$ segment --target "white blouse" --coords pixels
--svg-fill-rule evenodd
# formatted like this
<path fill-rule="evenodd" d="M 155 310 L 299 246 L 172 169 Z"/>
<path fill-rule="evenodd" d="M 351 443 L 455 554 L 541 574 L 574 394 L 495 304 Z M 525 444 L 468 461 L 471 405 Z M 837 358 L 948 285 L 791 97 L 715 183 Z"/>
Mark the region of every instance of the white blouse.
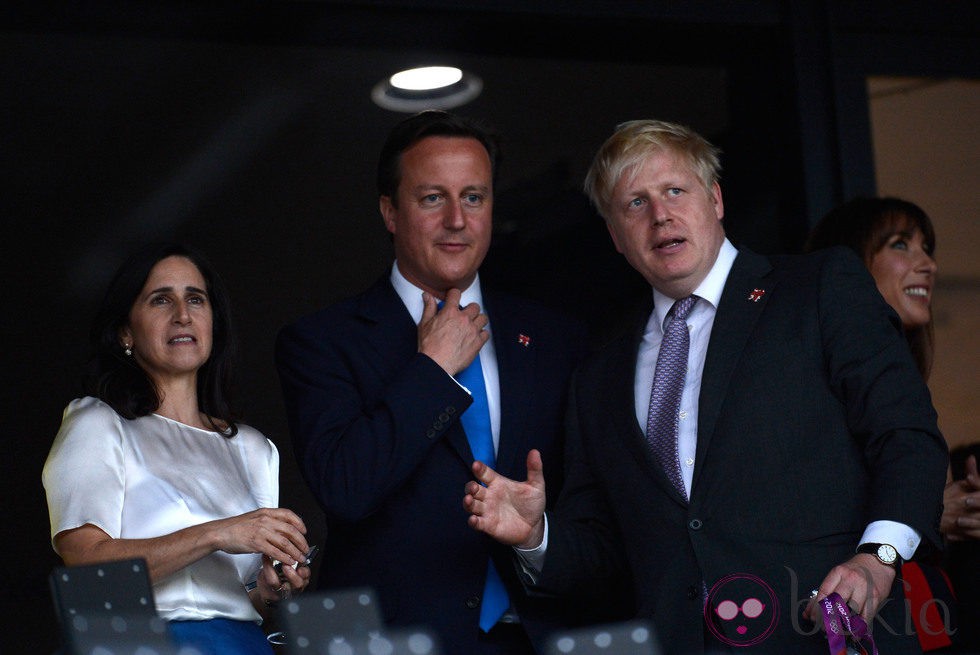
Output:
<path fill-rule="evenodd" d="M 239 515 L 263 507 L 278 507 L 279 454 L 274 444 L 253 428 L 240 424 L 238 434 L 231 438 L 153 414 L 132 420 L 121 418 L 108 404 L 87 396 L 69 403 L 41 475 L 47 496 L 52 536 L 90 523 L 114 538 L 136 539 L 156 537 L 211 520 Z M 153 584 L 158 613 L 166 620 L 198 620 L 214 618 L 261 621 L 242 585 L 253 579 L 261 565 L 261 555 L 215 552 Z"/>

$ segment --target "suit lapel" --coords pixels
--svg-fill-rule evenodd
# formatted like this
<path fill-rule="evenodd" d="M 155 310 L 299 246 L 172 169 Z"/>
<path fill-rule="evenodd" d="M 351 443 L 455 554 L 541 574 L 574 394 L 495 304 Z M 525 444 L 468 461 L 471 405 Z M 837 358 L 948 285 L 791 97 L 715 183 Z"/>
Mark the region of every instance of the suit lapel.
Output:
<path fill-rule="evenodd" d="M 358 316 L 368 324 L 368 339 L 378 354 L 381 362 L 388 369 L 392 363 L 404 361 L 408 354 L 417 351 L 417 329 L 408 311 L 390 283 L 389 273 L 387 273 L 361 296 Z"/>
<path fill-rule="evenodd" d="M 721 407 L 726 397 L 733 372 L 755 324 L 762 313 L 775 287 L 775 280 L 766 277 L 772 268 L 767 259 L 747 250 L 740 250 L 726 282 L 712 328 L 702 378 L 699 400 L 696 460 L 692 489 L 696 487 L 715 428 Z"/>
<path fill-rule="evenodd" d="M 484 289 L 483 293 L 485 309 L 491 319 L 491 329 L 498 370 L 500 407 L 500 439 L 497 452 L 497 470 L 510 477 L 522 469 L 529 448 L 529 436 L 524 429 L 525 419 L 530 411 L 531 393 L 536 380 L 545 379 L 549 376 L 536 375 L 536 356 L 533 331 L 523 324 L 522 317 L 514 315 L 503 298 Z M 529 337 L 529 341 L 525 344 L 521 336 Z"/>
<path fill-rule="evenodd" d="M 360 317 L 367 323 L 368 339 L 378 354 L 376 365 L 385 370 L 390 370 L 392 366 L 400 366 L 418 350 L 418 336 L 417 327 L 405 306 L 391 284 L 389 271 L 362 296 L 359 311 Z M 458 454 L 462 463 L 468 469 L 473 459 L 471 449 L 461 425 L 458 421 L 448 432 L 446 439 Z"/>

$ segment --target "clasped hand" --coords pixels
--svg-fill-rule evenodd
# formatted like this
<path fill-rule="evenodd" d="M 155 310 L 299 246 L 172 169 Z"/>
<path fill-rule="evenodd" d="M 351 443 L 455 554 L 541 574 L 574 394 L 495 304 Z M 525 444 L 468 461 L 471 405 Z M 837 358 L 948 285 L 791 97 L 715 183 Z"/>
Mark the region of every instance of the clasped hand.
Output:
<path fill-rule="evenodd" d="M 281 576 L 274 567 L 272 559 L 267 556 L 263 556 L 262 568 L 257 580 L 259 593 L 266 605 L 272 605 L 278 601 L 290 598 L 292 594 L 302 592 L 310 581 L 311 573 L 309 566 L 281 566 Z"/>
<path fill-rule="evenodd" d="M 290 510 L 281 508 L 264 508 L 219 521 L 215 528 L 220 540 L 219 549 L 231 553 L 261 553 L 263 557 L 262 569 L 257 581 L 260 594 L 264 601 L 271 602 L 288 597 L 288 593 L 301 592 L 309 583 L 310 571 L 306 566 L 293 567 L 297 563 L 304 562 L 309 547 L 305 536 L 306 528 L 301 518 Z M 273 560 L 282 561 L 282 579 L 273 566 Z"/>
<path fill-rule="evenodd" d="M 980 540 L 980 474 L 978 470 L 976 457 L 971 455 L 966 462 L 966 474 L 965 478 L 948 483 L 944 491 L 944 506 L 940 528 L 943 535 L 951 541 Z"/>

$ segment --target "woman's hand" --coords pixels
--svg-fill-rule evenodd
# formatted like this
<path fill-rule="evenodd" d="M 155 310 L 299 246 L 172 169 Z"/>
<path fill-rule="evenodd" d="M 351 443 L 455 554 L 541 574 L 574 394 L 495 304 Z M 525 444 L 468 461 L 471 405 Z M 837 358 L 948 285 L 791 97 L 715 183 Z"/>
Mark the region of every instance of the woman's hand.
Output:
<path fill-rule="evenodd" d="M 207 522 L 158 537 L 143 539 L 125 539 L 113 538 L 96 526 L 89 524 L 57 534 L 54 539 L 55 548 L 67 565 L 91 564 L 96 562 L 141 557 L 147 561 L 150 577 L 155 582 L 219 550 L 230 553 L 258 553 L 284 563 L 284 569 L 304 560 L 309 547 L 305 538 L 306 526 L 292 510 L 266 507 L 237 516 Z M 298 578 L 287 578 L 291 584 L 305 586 L 305 582 Z"/>
<path fill-rule="evenodd" d="M 306 527 L 301 518 L 290 510 L 279 508 L 263 508 L 237 516 L 210 522 L 206 524 L 215 549 L 234 554 L 247 553 L 260 553 L 271 559 L 283 562 L 283 569 L 304 561 L 309 547 L 305 537 Z"/>
<path fill-rule="evenodd" d="M 259 595 L 265 606 L 272 606 L 282 600 L 286 600 L 294 594 L 303 592 L 310 581 L 311 573 L 309 566 L 301 565 L 295 568 L 285 565 L 281 566 L 282 578 L 276 571 L 270 558 L 265 556 L 257 580 Z"/>
<path fill-rule="evenodd" d="M 943 503 L 944 507 L 941 519 L 940 530 L 949 541 L 980 540 L 980 474 L 978 470 L 976 457 L 971 455 L 966 461 L 966 476 L 962 479 L 949 482 L 944 491 Z"/>

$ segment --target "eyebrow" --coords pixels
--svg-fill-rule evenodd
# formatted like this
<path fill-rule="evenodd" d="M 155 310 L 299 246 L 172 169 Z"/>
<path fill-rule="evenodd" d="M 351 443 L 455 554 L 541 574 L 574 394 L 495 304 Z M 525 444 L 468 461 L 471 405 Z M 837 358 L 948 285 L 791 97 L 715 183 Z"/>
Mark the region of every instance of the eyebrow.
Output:
<path fill-rule="evenodd" d="M 897 230 L 893 232 L 889 235 L 888 239 L 898 237 L 910 240 L 914 237 L 917 232 L 922 233 L 916 228 L 911 229 L 907 229 Z"/>
<path fill-rule="evenodd" d="M 466 192 L 471 191 L 490 192 L 490 187 L 486 185 L 473 184 L 475 185 L 469 185 L 464 187 L 463 191 Z"/>
<path fill-rule="evenodd" d="M 412 188 L 413 192 L 436 191 L 443 192 L 449 191 L 443 184 L 419 184 Z M 462 193 L 467 193 L 477 191 L 489 193 L 491 187 L 487 185 L 475 184 L 465 186 L 461 190 Z"/>
<path fill-rule="evenodd" d="M 175 291 L 174 287 L 167 286 L 169 287 L 162 287 L 155 289 L 151 290 L 148 295 L 159 293 L 169 293 Z M 207 296 L 207 291 L 194 286 L 186 286 L 184 289 L 189 292 L 201 294 Z"/>

